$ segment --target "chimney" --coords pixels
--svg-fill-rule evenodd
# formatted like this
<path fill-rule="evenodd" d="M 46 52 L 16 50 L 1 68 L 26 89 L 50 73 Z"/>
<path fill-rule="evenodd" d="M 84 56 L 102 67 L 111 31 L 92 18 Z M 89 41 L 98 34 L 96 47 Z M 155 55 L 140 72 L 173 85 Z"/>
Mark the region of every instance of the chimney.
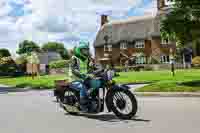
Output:
<path fill-rule="evenodd" d="M 107 23 L 108 23 L 108 16 L 106 15 L 101 15 L 101 26 L 102 26 Z"/>

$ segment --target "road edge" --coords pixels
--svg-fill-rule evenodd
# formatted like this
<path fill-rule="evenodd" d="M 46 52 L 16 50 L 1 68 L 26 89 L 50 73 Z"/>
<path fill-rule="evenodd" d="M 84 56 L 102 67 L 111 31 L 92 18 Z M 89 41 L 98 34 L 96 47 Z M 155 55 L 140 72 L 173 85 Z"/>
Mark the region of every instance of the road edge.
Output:
<path fill-rule="evenodd" d="M 136 96 L 143 97 L 200 97 L 200 92 L 133 92 Z"/>

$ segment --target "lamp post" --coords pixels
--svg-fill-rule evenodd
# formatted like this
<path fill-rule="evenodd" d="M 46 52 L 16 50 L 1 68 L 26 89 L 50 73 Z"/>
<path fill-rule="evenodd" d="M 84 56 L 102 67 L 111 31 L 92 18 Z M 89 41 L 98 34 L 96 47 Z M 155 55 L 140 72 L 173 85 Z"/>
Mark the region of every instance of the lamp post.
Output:
<path fill-rule="evenodd" d="M 174 63 L 175 65 L 175 60 L 173 52 L 173 48 L 170 48 L 170 57 L 171 71 L 173 76 L 175 76 L 175 68 Z"/>

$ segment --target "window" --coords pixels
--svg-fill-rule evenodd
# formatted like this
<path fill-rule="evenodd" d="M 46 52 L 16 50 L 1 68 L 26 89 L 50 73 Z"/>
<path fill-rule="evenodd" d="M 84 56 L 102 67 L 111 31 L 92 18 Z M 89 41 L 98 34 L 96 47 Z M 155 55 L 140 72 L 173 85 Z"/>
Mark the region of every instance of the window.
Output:
<path fill-rule="evenodd" d="M 120 45 L 120 49 L 127 49 L 127 43 L 126 42 L 122 42 Z"/>
<path fill-rule="evenodd" d="M 146 58 L 143 56 L 139 56 L 141 57 L 137 57 L 136 60 L 136 64 L 145 64 L 146 62 Z"/>
<path fill-rule="evenodd" d="M 108 57 L 110 55 L 108 53 L 104 53 L 104 57 Z"/>
<path fill-rule="evenodd" d="M 107 45 L 108 51 L 112 51 L 112 45 L 108 45 L 108 47 Z"/>
<path fill-rule="evenodd" d="M 169 56 L 164 55 L 162 56 L 161 57 L 161 63 L 169 63 L 170 61 Z"/>
<path fill-rule="evenodd" d="M 145 46 L 145 42 L 143 41 L 136 41 L 135 48 L 144 48 Z"/>
<path fill-rule="evenodd" d="M 112 51 L 112 45 L 104 45 L 104 51 Z"/>

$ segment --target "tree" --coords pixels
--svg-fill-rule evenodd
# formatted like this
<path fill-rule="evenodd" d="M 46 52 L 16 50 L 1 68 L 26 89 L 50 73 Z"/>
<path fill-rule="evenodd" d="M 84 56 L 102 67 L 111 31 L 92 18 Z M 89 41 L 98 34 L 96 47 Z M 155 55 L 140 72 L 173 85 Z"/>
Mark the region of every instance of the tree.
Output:
<path fill-rule="evenodd" d="M 177 44 L 186 45 L 190 42 L 194 41 L 198 38 L 200 31 L 200 1 L 198 0 L 169 0 L 175 3 L 172 7 L 170 11 L 161 21 L 161 34 L 164 39 L 174 39 L 179 43 Z"/>
<path fill-rule="evenodd" d="M 27 56 L 29 55 L 25 54 L 20 55 L 19 57 L 17 57 L 15 61 L 16 63 L 19 67 L 19 68 L 22 72 L 26 72 L 26 65 L 28 61 L 27 60 Z"/>
<path fill-rule="evenodd" d="M 19 49 L 17 51 L 18 54 L 31 54 L 29 53 L 36 51 L 34 52 L 39 52 L 40 51 L 40 47 L 34 42 L 32 41 L 25 40 L 19 44 Z"/>
<path fill-rule="evenodd" d="M 64 59 L 68 59 L 69 57 L 67 49 L 65 48 L 63 43 L 53 42 L 49 42 L 47 43 L 42 46 L 42 50 L 47 51 L 51 51 L 60 53 L 61 57 Z"/>
<path fill-rule="evenodd" d="M 40 62 L 39 58 L 36 52 L 31 52 L 30 56 L 27 57 L 27 62 L 31 64 L 39 64 Z"/>
<path fill-rule="evenodd" d="M 20 55 L 20 56 L 16 58 L 15 63 L 16 61 L 16 64 L 20 65 L 25 64 L 29 61 L 27 61 L 27 57 L 28 55 L 27 54 L 24 54 Z"/>
<path fill-rule="evenodd" d="M 7 57 L 11 56 L 11 55 L 8 49 L 3 48 L 1 49 L 0 50 L 0 58 Z"/>

